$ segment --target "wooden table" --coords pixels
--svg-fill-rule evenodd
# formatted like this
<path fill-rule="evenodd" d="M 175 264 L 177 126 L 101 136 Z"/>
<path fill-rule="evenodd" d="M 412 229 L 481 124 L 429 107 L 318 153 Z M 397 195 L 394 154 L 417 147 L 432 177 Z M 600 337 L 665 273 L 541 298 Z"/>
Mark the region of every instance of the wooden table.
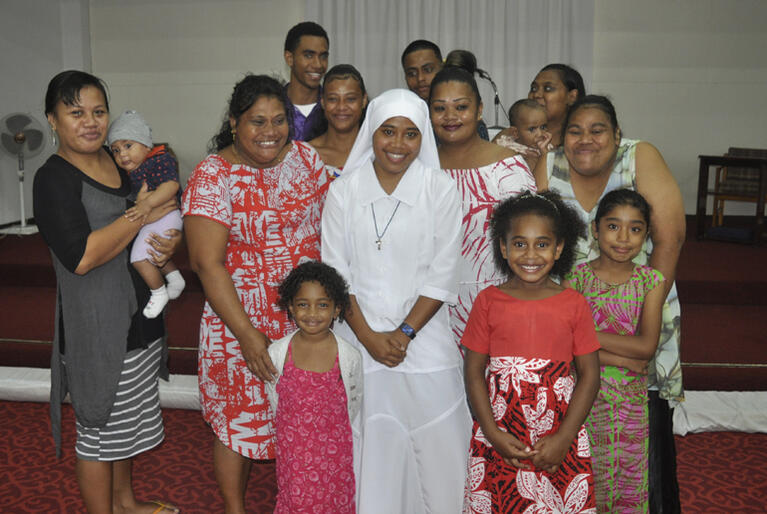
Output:
<path fill-rule="evenodd" d="M 756 203 L 756 218 L 751 243 L 759 243 L 764 232 L 764 219 L 765 197 L 767 193 L 767 159 L 762 158 L 699 155 L 700 163 L 696 215 L 696 237 L 702 240 L 705 236 L 705 224 L 707 196 L 716 196 L 716 192 L 708 188 L 710 166 L 727 166 L 745 168 L 752 168 L 758 170 L 760 174 L 758 197 Z"/>

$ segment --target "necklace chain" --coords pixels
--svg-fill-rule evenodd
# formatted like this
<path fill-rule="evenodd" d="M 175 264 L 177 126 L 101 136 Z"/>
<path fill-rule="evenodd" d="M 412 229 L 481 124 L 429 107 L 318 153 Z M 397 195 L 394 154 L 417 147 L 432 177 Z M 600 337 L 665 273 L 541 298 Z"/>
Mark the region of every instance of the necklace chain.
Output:
<path fill-rule="evenodd" d="M 375 242 L 379 251 L 381 250 L 382 246 L 382 239 L 389 227 L 401 203 L 401 201 L 398 201 L 390 217 L 381 233 L 379 233 L 377 223 L 376 216 L 373 204 L 371 202 L 371 210 L 374 223 L 374 226 L 377 238 Z"/>

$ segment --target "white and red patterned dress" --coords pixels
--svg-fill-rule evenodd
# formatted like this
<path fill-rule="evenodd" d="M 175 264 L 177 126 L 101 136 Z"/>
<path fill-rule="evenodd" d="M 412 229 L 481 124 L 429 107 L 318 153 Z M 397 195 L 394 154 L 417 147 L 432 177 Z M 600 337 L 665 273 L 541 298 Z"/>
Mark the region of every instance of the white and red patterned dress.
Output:
<path fill-rule="evenodd" d="M 501 201 L 509 197 L 527 191 L 536 192 L 536 184 L 533 176 L 523 158 L 518 155 L 477 168 L 469 169 L 443 169 L 457 184 L 462 203 L 462 223 L 463 235 L 461 253 L 462 254 L 458 303 L 450 308 L 450 322 L 456 344 L 460 342 L 474 300 L 480 291 L 491 285 L 497 285 L 505 280 L 504 274 L 498 272 L 493 261 L 493 252 L 489 230 L 489 222 L 495 206 Z"/>
<path fill-rule="evenodd" d="M 317 153 L 304 142 L 294 142 L 282 162 L 272 168 L 258 169 L 242 165 L 233 165 L 217 155 L 209 155 L 194 170 L 183 196 L 182 214 L 206 217 L 229 228 L 225 263 L 241 302 L 253 325 L 273 340 L 279 339 L 295 327 L 275 304 L 278 285 L 295 266 L 306 260 L 318 260 L 320 256 L 320 223 L 322 209 L 329 183 L 329 178 Z M 201 408 L 204 417 L 223 444 L 249 459 L 274 458 L 274 443 L 271 430 L 272 420 L 263 383 L 247 368 L 237 340 L 206 301 L 201 319 L 198 370 Z"/>

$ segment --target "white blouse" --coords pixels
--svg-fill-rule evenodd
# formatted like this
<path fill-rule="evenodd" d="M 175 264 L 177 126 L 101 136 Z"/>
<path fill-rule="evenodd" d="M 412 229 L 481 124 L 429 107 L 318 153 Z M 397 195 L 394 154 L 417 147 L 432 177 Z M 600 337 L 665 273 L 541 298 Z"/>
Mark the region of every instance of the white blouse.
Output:
<path fill-rule="evenodd" d="M 399 326 L 421 295 L 453 305 L 457 300 L 461 237 L 461 205 L 455 182 L 440 170 L 424 168 L 417 159 L 405 173 L 394 192 L 390 196 L 382 189 L 370 161 L 358 169 L 347 171 L 331 184 L 322 216 L 322 261 L 336 268 L 347 281 L 371 329 L 377 331 L 391 331 Z M 406 360 L 391 370 L 408 373 L 421 373 L 447 369 L 461 365 L 461 356 L 451 337 L 447 307 L 443 305 L 409 345 Z M 365 373 L 388 368 L 374 360 L 345 323 L 334 328 L 362 351 Z"/>

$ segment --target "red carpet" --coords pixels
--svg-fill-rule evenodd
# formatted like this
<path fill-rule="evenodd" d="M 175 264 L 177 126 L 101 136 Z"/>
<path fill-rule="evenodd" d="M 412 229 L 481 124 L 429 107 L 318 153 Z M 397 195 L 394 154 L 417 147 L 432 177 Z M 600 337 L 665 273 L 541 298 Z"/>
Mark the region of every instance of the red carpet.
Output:
<path fill-rule="evenodd" d="M 2 402 L 0 407 L 0 513 L 81 513 L 85 511 L 79 493 L 74 471 L 75 458 L 74 453 L 75 432 L 73 411 L 69 405 L 64 405 L 62 459 L 56 459 L 50 428 L 47 403 Z M 223 503 L 220 499 L 212 468 L 211 445 L 213 435 L 198 411 L 167 409 L 163 411 L 166 439 L 160 446 L 134 459 L 133 480 L 136 498 L 145 500 L 164 499 L 181 508 L 183 513 L 209 514 L 223 511 Z M 273 512 L 276 489 L 273 461 L 253 465 L 249 484 L 246 505 L 248 512 L 259 513 Z"/>
<path fill-rule="evenodd" d="M 49 431 L 48 404 L 0 402 L 0 513 L 84 512 L 74 474 L 74 420 L 71 408 L 67 405 L 64 410 L 63 459 L 56 460 Z M 767 509 L 767 434 L 707 433 L 677 437 L 678 471 L 683 512 L 696 514 L 737 513 L 764 513 Z M 134 462 L 134 488 L 140 499 L 167 499 L 180 507 L 183 513 L 220 513 L 223 507 L 214 479 L 210 454 L 211 433 L 202 420 L 199 412 L 168 409 L 163 412 L 166 426 L 166 441 L 159 447 L 136 458 Z M 273 509 L 276 486 L 273 463 L 266 462 L 254 465 L 248 489 L 247 506 L 249 513 L 268 513 Z"/>

